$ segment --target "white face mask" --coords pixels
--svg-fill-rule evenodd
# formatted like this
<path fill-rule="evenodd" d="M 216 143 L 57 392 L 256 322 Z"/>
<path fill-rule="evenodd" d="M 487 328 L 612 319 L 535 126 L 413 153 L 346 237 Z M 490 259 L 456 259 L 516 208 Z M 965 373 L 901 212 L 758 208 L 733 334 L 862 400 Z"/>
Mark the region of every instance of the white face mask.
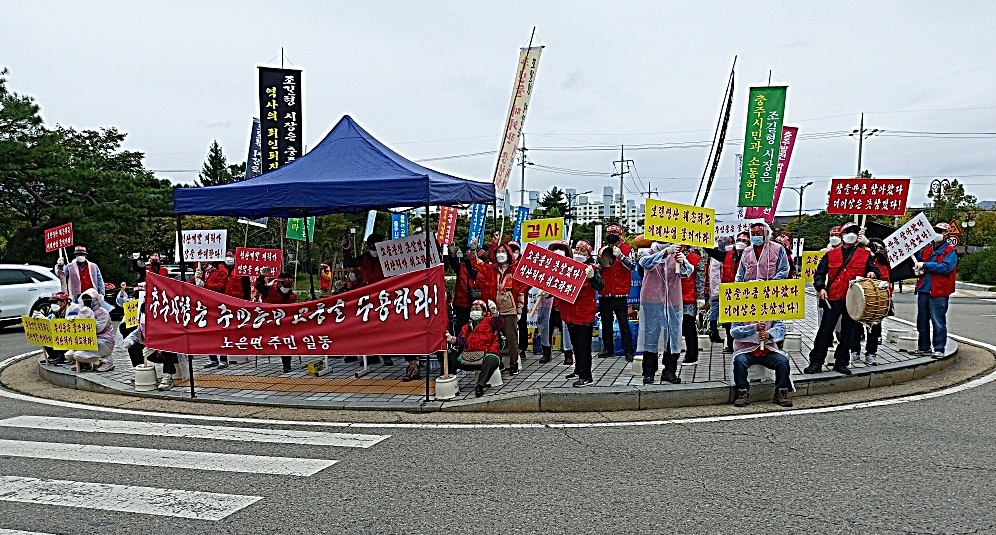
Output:
<path fill-rule="evenodd" d="M 78 263 L 82 263 L 86 262 L 86 256 L 80 255 L 79 255 L 75 257 L 75 258 Z"/>
<path fill-rule="evenodd" d="M 226 257 L 225 262 L 226 265 L 229 266 L 233 266 L 235 262 L 234 258 L 232 257 Z"/>
<path fill-rule="evenodd" d="M 841 238 L 837 236 L 831 236 L 829 239 L 829 244 L 833 247 L 839 246 L 841 242 Z"/>
<path fill-rule="evenodd" d="M 483 312 L 478 310 L 472 310 L 469 315 L 470 319 L 474 321 L 478 321 L 482 319 L 483 317 Z"/>
<path fill-rule="evenodd" d="M 579 254 L 575 254 L 573 257 L 574 260 L 578 262 L 585 262 L 586 258 L 584 255 Z"/>
<path fill-rule="evenodd" d="M 508 258 L 508 255 L 504 253 L 499 253 L 495 255 L 495 258 L 498 263 L 503 263 L 507 262 Z"/>
<path fill-rule="evenodd" d="M 371 256 L 375 258 L 378 257 L 379 252 L 375 249 L 370 249 L 369 252 Z"/>
<path fill-rule="evenodd" d="M 558 249 L 554 251 L 556 252 L 555 253 L 561 256 L 566 256 L 566 254 L 562 249 Z"/>
<path fill-rule="evenodd" d="M 843 235 L 843 242 L 850 245 L 856 243 L 858 238 L 857 234 L 851 233 L 847 233 Z"/>
<path fill-rule="evenodd" d="M 279 287 L 280 292 L 285 293 L 285 294 L 290 292 L 293 289 L 289 287 L 280 286 L 282 287 Z"/>
<path fill-rule="evenodd" d="M 944 242 L 944 236 L 941 234 L 936 234 L 933 239 L 934 243 L 941 243 L 943 240 Z"/>
<path fill-rule="evenodd" d="M 354 273 L 349 273 L 348 277 L 350 281 L 355 281 L 356 279 L 356 274 Z"/>
<path fill-rule="evenodd" d="M 734 245 L 730 244 L 732 245 L 726 245 L 725 248 L 726 251 L 731 251 L 734 249 Z"/>
<path fill-rule="evenodd" d="M 740 251 L 744 250 L 747 246 L 747 244 L 743 242 L 738 241 L 737 243 L 736 241 L 735 248 L 739 251 Z"/>

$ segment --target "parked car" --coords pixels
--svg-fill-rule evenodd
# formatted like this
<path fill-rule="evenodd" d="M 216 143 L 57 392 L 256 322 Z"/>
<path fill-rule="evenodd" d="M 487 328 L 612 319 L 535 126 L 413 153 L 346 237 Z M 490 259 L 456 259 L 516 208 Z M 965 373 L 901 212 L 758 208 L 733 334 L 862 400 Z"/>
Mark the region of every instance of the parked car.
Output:
<path fill-rule="evenodd" d="M 50 303 L 50 295 L 61 291 L 61 284 L 50 268 L 32 265 L 0 264 L 0 328 L 19 323 L 22 315 L 30 315 L 43 307 L 47 307 Z"/>
<path fill-rule="evenodd" d="M 174 279 L 179 280 L 180 276 L 180 269 L 179 265 L 174 265 L 170 264 L 162 266 L 167 269 L 168 277 Z M 185 279 L 187 281 L 192 281 L 194 273 L 194 268 L 190 264 L 186 264 Z"/>

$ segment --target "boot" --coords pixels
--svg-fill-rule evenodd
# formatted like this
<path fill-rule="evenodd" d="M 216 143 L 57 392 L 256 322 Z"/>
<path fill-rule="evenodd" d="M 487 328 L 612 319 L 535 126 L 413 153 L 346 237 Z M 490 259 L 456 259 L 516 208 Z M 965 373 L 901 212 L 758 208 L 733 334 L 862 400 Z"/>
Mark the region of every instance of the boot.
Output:
<path fill-rule="evenodd" d="M 776 392 L 773 401 L 774 404 L 784 407 L 792 407 L 793 403 L 788 394 L 788 389 L 784 388 L 779 388 Z"/>
<path fill-rule="evenodd" d="M 543 356 L 537 361 L 541 364 L 545 364 L 550 362 L 552 358 L 552 351 L 551 346 L 542 346 L 542 352 Z"/>
<path fill-rule="evenodd" d="M 563 365 L 569 366 L 574 364 L 574 354 L 573 350 L 563 350 L 564 360 Z"/>
<path fill-rule="evenodd" d="M 746 389 L 738 389 L 736 398 L 734 402 L 734 407 L 746 407 L 749 403 L 749 391 Z"/>
<path fill-rule="evenodd" d="M 661 376 L 661 382 L 668 382 L 674 384 L 681 384 L 681 379 L 676 375 L 678 360 L 678 354 L 665 353 L 663 358 L 664 364 L 664 370 Z"/>
<path fill-rule="evenodd" d="M 644 384 L 653 384 L 657 369 L 657 364 L 658 354 L 654 352 L 643 351 L 643 357 L 642 364 L 643 380 Z"/>

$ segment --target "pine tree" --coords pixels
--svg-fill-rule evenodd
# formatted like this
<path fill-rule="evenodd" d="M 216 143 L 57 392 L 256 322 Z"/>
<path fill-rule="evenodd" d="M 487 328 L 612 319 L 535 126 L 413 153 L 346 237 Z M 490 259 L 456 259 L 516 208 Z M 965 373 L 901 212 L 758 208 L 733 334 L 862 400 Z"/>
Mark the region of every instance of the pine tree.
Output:
<path fill-rule="evenodd" d="M 198 177 L 197 186 L 211 186 L 227 184 L 235 181 L 221 147 L 217 140 L 214 140 L 210 146 L 207 158 L 203 165 Z"/>

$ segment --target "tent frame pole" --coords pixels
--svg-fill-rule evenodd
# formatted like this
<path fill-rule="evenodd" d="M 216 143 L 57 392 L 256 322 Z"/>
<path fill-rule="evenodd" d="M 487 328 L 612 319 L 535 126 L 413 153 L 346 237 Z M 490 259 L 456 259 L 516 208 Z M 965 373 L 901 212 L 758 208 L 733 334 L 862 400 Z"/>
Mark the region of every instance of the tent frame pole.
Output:
<path fill-rule="evenodd" d="M 309 228 L 307 211 L 305 211 L 303 219 L 304 221 L 304 226 L 306 246 L 306 259 L 307 263 L 306 268 L 308 270 L 310 293 L 312 301 L 316 299 L 315 285 L 314 284 L 313 273 L 310 267 L 312 263 L 311 242 L 309 238 Z M 299 265 L 299 258 L 295 254 L 295 258 L 298 262 L 295 269 L 295 285 L 296 283 L 297 266 Z"/>
<path fill-rule="evenodd" d="M 179 278 L 181 283 L 185 282 L 185 276 L 186 266 L 184 258 L 184 249 L 182 237 L 182 215 L 176 215 L 176 221 L 178 252 L 179 256 L 178 261 L 180 270 L 180 274 Z M 188 369 L 190 382 L 190 399 L 195 398 L 195 386 L 192 356 L 187 354 Z"/>
<path fill-rule="evenodd" d="M 426 211 L 424 221 L 424 229 L 426 246 L 425 257 L 425 266 L 427 270 L 431 267 L 431 259 L 432 257 L 430 247 L 435 246 L 431 243 L 431 239 L 429 229 L 430 207 L 429 200 L 427 197 Z M 430 402 L 430 388 L 431 384 L 430 377 L 430 370 L 431 368 L 430 359 L 432 355 L 427 355 L 426 358 L 425 383 L 425 402 Z"/>

